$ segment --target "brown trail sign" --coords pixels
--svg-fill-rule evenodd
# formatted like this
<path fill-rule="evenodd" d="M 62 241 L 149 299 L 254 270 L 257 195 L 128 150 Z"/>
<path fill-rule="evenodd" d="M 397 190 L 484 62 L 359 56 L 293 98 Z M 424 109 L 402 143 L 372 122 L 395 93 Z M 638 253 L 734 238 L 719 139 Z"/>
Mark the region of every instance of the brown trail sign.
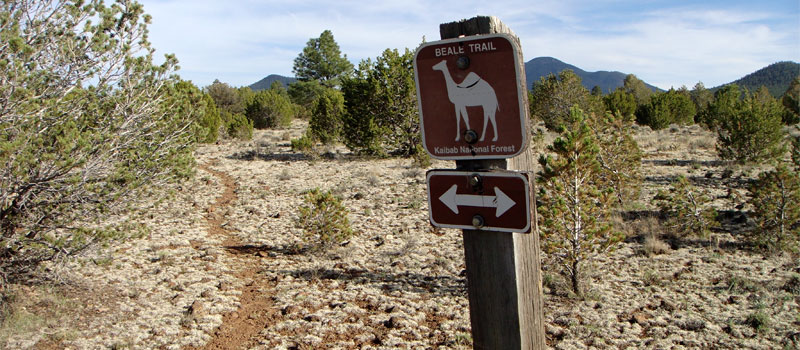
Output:
<path fill-rule="evenodd" d="M 426 44 L 418 49 L 414 62 L 424 147 L 434 158 L 456 160 L 456 169 L 428 172 L 429 205 L 432 223 L 436 225 L 452 225 L 463 228 L 463 237 L 473 343 L 474 349 L 546 349 L 543 321 L 541 277 L 534 183 L 520 173 L 504 172 L 498 169 L 519 170 L 530 175 L 534 170 L 533 154 L 528 146 L 529 124 L 524 72 L 518 38 L 495 17 L 482 17 L 439 25 L 443 41 Z M 522 208 L 522 202 L 526 203 L 523 230 L 504 223 L 507 214 Z M 481 116 L 481 120 L 471 120 L 470 116 Z"/>
<path fill-rule="evenodd" d="M 424 148 L 436 159 L 473 159 L 506 158 L 520 154 L 527 146 L 528 136 L 526 107 L 523 94 L 528 93 L 515 82 L 520 81 L 521 69 L 519 49 L 515 39 L 507 34 L 493 34 L 438 41 L 424 44 L 417 50 L 414 60 L 414 65 Z"/>
<path fill-rule="evenodd" d="M 488 172 L 473 172 L 442 170 L 432 170 L 427 173 L 428 194 L 431 222 L 434 226 L 464 229 L 477 229 L 502 232 L 529 232 L 531 227 L 530 206 L 530 185 L 526 173 L 498 171 Z"/>

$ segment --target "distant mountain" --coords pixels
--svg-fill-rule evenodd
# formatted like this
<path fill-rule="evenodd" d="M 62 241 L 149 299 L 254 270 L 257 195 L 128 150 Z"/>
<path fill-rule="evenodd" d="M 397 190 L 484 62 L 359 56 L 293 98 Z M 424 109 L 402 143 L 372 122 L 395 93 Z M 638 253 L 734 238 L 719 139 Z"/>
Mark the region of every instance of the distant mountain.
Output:
<path fill-rule="evenodd" d="M 272 74 L 268 76 L 249 86 L 253 91 L 265 90 L 270 88 L 273 82 L 278 81 L 282 83 L 284 87 L 288 87 L 288 85 L 298 80 L 292 77 L 288 77 Z"/>
<path fill-rule="evenodd" d="M 772 64 L 748 75 L 731 83 L 721 85 L 712 89 L 713 92 L 724 86 L 732 84 L 736 84 L 741 88 L 745 88 L 749 91 L 753 92 L 757 90 L 762 86 L 766 86 L 773 97 L 781 98 L 788 88 L 792 80 L 800 75 L 800 63 L 787 61 Z"/>
<path fill-rule="evenodd" d="M 563 62 L 557 59 L 550 57 L 537 57 L 525 63 L 526 79 L 526 85 L 528 89 L 531 89 L 534 82 L 538 82 L 541 77 L 545 77 L 550 74 L 558 75 L 562 70 L 569 69 L 576 73 L 582 80 L 582 85 L 590 91 L 595 86 L 599 86 L 604 94 L 609 93 L 622 86 L 627 73 L 605 71 L 587 72 L 575 66 Z M 660 91 L 660 89 L 645 82 L 645 85 L 654 91 Z"/>

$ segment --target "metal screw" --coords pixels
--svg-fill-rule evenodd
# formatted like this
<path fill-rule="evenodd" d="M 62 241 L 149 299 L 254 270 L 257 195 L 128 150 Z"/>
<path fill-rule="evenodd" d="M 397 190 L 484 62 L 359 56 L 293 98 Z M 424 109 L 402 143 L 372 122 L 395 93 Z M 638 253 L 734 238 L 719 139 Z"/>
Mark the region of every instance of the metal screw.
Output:
<path fill-rule="evenodd" d="M 484 227 L 485 223 L 484 218 L 480 215 L 474 215 L 472 219 L 472 224 L 474 227 L 479 229 L 480 228 Z"/>
<path fill-rule="evenodd" d="M 456 63 L 458 68 L 463 70 L 468 68 L 470 64 L 470 59 L 466 56 L 461 56 L 457 59 Z"/>
<path fill-rule="evenodd" d="M 481 179 L 480 175 L 476 174 L 472 174 L 469 179 L 469 183 L 472 187 L 476 187 L 481 184 Z"/>
<path fill-rule="evenodd" d="M 470 129 L 465 132 L 464 139 L 468 144 L 473 144 L 477 142 L 478 141 L 478 137 L 477 132 L 471 129 Z"/>

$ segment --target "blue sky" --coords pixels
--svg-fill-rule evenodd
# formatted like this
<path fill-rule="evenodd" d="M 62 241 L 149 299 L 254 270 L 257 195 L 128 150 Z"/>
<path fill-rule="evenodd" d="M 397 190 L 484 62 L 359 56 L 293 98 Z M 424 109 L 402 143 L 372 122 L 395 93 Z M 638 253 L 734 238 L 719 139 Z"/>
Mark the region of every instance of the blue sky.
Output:
<path fill-rule="evenodd" d="M 202 87 L 217 79 L 235 86 L 249 85 L 270 74 L 292 75 L 292 63 L 310 38 L 318 37 L 323 30 L 330 29 L 344 54 L 355 64 L 363 59 L 377 57 L 387 48 L 415 48 L 424 38 L 428 41 L 439 40 L 438 24 L 481 15 L 496 15 L 519 36 L 526 61 L 539 56 L 550 56 L 589 71 L 605 70 L 636 74 L 640 79 L 664 89 L 685 85 L 690 88 L 701 80 L 707 88 L 730 82 L 777 61 L 800 61 L 800 0 L 734 0 L 720 1 L 651 0 L 629 1 L 618 0 L 436 1 L 346 1 L 289 0 L 273 1 L 236 0 L 139 0 L 154 18 L 150 28 L 150 39 L 158 54 L 175 53 L 180 61 L 180 75 Z"/>

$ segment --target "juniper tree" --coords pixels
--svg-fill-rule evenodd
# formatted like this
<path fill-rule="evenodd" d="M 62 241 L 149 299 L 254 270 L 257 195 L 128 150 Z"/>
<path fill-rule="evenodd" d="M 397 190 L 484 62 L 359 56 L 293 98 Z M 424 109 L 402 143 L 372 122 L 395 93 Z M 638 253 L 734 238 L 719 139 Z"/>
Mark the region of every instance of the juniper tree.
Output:
<path fill-rule="evenodd" d="M 774 170 L 761 173 L 758 179 L 749 186 L 750 199 L 749 203 L 753 206 L 752 215 L 756 224 L 756 228 L 750 235 L 750 239 L 758 246 L 774 251 L 786 250 L 798 251 L 800 242 L 800 176 L 797 171 L 790 170 L 785 164 L 779 164 Z"/>
<path fill-rule="evenodd" d="M 782 157 L 786 153 L 782 120 L 782 108 L 774 98 L 773 99 L 765 89 L 752 94 L 747 94 L 744 99 L 735 101 L 733 108 L 724 114 L 713 116 L 718 124 L 718 137 L 717 148 L 720 158 L 735 161 L 739 163 L 755 163 L 772 161 Z"/>
<path fill-rule="evenodd" d="M 289 126 L 294 116 L 295 110 L 289 98 L 277 90 L 268 89 L 256 92 L 251 100 L 247 105 L 245 110 L 245 114 L 253 123 L 253 127 L 258 129 L 275 128 L 284 128 Z"/>
<path fill-rule="evenodd" d="M 344 116 L 343 139 L 346 146 L 355 152 L 383 156 L 394 155 L 413 156 L 420 152 L 421 137 L 417 105 L 415 84 L 413 72 L 413 53 L 407 49 L 402 53 L 395 49 L 391 50 L 387 49 L 375 61 L 369 60 L 362 61 L 354 77 L 344 80 L 342 89 L 345 99 L 346 112 Z"/>
<path fill-rule="evenodd" d="M 339 139 L 342 127 L 342 115 L 344 112 L 344 99 L 340 91 L 328 89 L 318 98 L 314 106 L 307 133 L 313 140 L 318 140 L 324 144 L 330 144 Z"/>
<path fill-rule="evenodd" d="M 103 1 L 12 1 L 0 4 L 0 131 L 0 279 L 34 266 L 39 262 L 77 253 L 95 243 L 130 236 L 131 231 L 118 225 L 108 223 L 126 202 L 150 186 L 189 176 L 193 170 L 194 123 L 202 112 L 169 93 L 182 89 L 173 74 L 178 61 L 170 54 L 161 65 L 153 65 L 153 49 L 147 39 L 147 25 L 151 19 L 135 1 L 118 0 L 107 6 Z"/>
<path fill-rule="evenodd" d="M 688 93 L 678 90 L 670 89 L 669 91 L 652 95 L 648 103 L 644 105 L 637 117 L 637 122 L 642 125 L 648 125 L 654 130 L 659 130 L 667 127 L 671 124 L 679 124 L 684 125 L 694 123 L 695 108 Z"/>
<path fill-rule="evenodd" d="M 570 119 L 571 108 L 576 105 L 588 114 L 599 113 L 604 109 L 600 98 L 592 95 L 581 83 L 581 78 L 571 70 L 564 70 L 557 75 L 551 74 L 542 78 L 532 86 L 530 97 L 530 110 L 532 118 L 537 118 L 543 121 L 547 129 L 554 131 Z"/>
<path fill-rule="evenodd" d="M 622 239 L 621 233 L 613 231 L 609 218 L 614 198 L 613 189 L 601 181 L 597 181 L 602 170 L 598 157 L 600 153 L 598 142 L 586 118 L 581 110 L 574 107 L 569 115 L 568 124 L 562 125 L 560 136 L 547 148 L 554 155 L 540 156 L 539 161 L 542 168 L 538 175 L 541 205 L 539 209 L 543 219 L 540 232 L 543 250 L 559 264 L 576 294 L 581 295 L 583 290 L 581 279 L 584 265 L 596 255 Z"/>

